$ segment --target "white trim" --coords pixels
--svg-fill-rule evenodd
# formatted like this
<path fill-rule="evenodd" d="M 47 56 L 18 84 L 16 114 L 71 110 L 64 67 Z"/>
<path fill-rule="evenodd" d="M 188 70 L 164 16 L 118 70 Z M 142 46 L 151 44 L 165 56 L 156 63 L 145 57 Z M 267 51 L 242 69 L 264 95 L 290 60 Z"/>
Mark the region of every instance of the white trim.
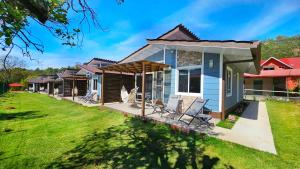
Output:
<path fill-rule="evenodd" d="M 285 63 L 278 59 L 274 57 L 270 57 L 270 58 L 266 60 L 266 61 L 261 64 L 261 67 L 270 60 L 273 59 L 285 65 L 290 68 L 294 68 L 292 66 Z"/>
<path fill-rule="evenodd" d="M 222 82 L 223 84 L 223 56 L 224 58 L 223 53 L 223 49 L 222 52 L 220 54 L 220 63 L 219 68 L 220 68 L 219 72 L 220 70 L 219 75 L 220 75 L 219 80 L 219 112 L 223 111 L 222 110 L 222 105 L 223 104 L 222 100 L 223 102 L 222 93 L 224 89 L 223 88 Z"/>
<path fill-rule="evenodd" d="M 168 44 L 156 42 L 150 41 L 148 41 L 148 44 L 151 45 L 157 45 L 172 46 L 182 46 L 189 47 L 191 46 L 205 48 L 214 48 L 229 49 L 242 49 L 249 50 L 252 48 L 250 47 L 233 47 L 217 46 L 204 46 L 193 44 L 195 45 L 179 44 Z M 197 43 L 196 41 L 195 43 Z"/>
<path fill-rule="evenodd" d="M 226 75 L 225 81 L 226 85 L 225 90 L 226 88 L 225 92 L 226 90 L 226 95 L 227 97 L 231 97 L 232 95 L 233 81 L 233 72 L 232 68 L 231 68 L 228 66 L 226 66 L 226 73 L 225 71 Z M 231 76 L 229 77 L 231 77 L 230 81 L 231 79 L 230 93 L 227 93 L 227 72 L 229 69 Z"/>
<path fill-rule="evenodd" d="M 203 78 L 202 80 L 203 74 L 202 75 L 203 67 L 202 65 L 193 65 L 195 66 L 190 66 L 178 67 L 176 70 L 175 77 L 176 75 L 175 80 L 175 95 L 193 96 L 195 96 L 202 97 L 203 99 L 203 91 L 201 90 L 203 87 L 202 88 L 203 83 L 202 85 Z M 200 85 L 200 89 L 200 93 L 194 93 L 184 92 L 180 92 L 178 91 L 179 83 L 179 70 L 188 70 L 188 90 L 189 92 L 190 74 L 190 70 L 197 69 L 201 68 L 199 69 L 201 69 L 201 74 L 200 79 L 201 77 L 200 81 L 201 81 L 199 85 Z"/>

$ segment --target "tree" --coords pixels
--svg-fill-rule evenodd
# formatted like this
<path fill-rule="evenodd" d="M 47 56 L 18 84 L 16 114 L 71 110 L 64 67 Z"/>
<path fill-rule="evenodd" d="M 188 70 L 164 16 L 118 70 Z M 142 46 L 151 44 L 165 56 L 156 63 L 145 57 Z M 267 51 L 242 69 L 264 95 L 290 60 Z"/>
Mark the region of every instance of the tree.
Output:
<path fill-rule="evenodd" d="M 24 77 L 28 75 L 26 74 L 27 75 L 22 74 L 24 73 L 23 68 L 26 66 L 25 61 L 17 57 L 9 55 L 10 56 L 6 57 L 0 58 L 0 60 L 2 64 L 0 67 L 0 81 L 5 83 L 14 82 L 18 81 Z"/>
<path fill-rule="evenodd" d="M 44 50 L 44 46 L 41 40 L 32 32 L 28 28 L 32 22 L 36 22 L 46 29 L 55 37 L 61 40 L 63 45 L 75 46 L 81 43 L 83 35 L 80 29 L 83 23 L 87 23 L 90 28 L 91 23 L 97 28 L 102 28 L 98 21 L 95 11 L 90 7 L 86 0 L 0 0 L 0 22 L 1 26 L 0 31 L 0 47 L 8 53 L 14 48 L 19 48 L 23 56 L 31 57 L 30 53 L 32 49 L 42 53 Z M 70 20 L 68 17 L 69 12 L 75 13 L 77 18 L 81 18 L 80 22 L 74 27 L 70 27 Z M 117 0 L 118 3 L 122 3 L 125 0 Z M 9 53 L 5 56 L 8 57 Z"/>

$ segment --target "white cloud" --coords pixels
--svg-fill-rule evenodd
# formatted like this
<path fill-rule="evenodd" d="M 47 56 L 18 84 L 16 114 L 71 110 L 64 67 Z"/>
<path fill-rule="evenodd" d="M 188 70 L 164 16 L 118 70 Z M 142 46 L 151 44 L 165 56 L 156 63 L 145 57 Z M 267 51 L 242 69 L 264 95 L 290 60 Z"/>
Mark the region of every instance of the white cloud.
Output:
<path fill-rule="evenodd" d="M 240 31 L 238 31 L 235 37 L 236 39 L 249 40 L 255 38 L 268 32 L 283 24 L 286 20 L 286 17 L 292 14 L 300 9 L 300 3 L 297 1 L 283 1 L 280 3 L 274 3 L 274 7 L 269 10 L 265 10 L 263 14 L 258 16 L 252 20 L 247 23 Z"/>

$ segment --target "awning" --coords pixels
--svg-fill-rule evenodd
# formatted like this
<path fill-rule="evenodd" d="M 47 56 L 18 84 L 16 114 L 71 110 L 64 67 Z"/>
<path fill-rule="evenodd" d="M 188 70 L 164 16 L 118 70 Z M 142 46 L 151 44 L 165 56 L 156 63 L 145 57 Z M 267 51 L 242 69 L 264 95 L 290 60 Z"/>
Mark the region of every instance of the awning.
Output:
<path fill-rule="evenodd" d="M 115 64 L 100 68 L 102 71 L 102 78 L 101 83 L 102 83 L 101 87 L 102 87 L 101 91 L 104 91 L 104 84 L 105 79 L 106 79 L 104 75 L 107 72 L 105 71 L 110 71 L 123 73 L 134 73 L 132 74 L 138 73 L 142 73 L 142 103 L 141 116 L 145 117 L 145 100 L 146 80 L 146 72 L 152 72 L 159 71 L 163 71 L 164 69 L 169 67 L 169 65 L 160 63 L 143 60 L 139 60 L 141 61 L 130 62 L 119 64 Z M 104 92 L 101 92 L 101 101 L 103 106 L 104 104 Z"/>
<path fill-rule="evenodd" d="M 142 73 L 143 71 L 143 64 L 145 67 L 144 72 L 152 72 L 165 70 L 163 69 L 169 67 L 169 65 L 161 63 L 154 62 L 143 60 L 139 61 L 131 62 L 119 64 L 115 64 L 100 68 L 99 69 L 106 71 L 124 72 L 127 73 Z"/>

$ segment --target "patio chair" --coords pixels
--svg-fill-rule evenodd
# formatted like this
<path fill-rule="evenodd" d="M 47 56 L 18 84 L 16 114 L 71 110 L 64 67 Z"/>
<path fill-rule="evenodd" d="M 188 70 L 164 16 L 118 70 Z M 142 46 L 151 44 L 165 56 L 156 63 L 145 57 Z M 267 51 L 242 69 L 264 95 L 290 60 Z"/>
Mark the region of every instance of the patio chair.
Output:
<path fill-rule="evenodd" d="M 78 100 L 82 100 L 88 97 L 92 94 L 90 90 L 88 90 L 85 96 L 81 96 L 77 97 L 80 99 Z"/>
<path fill-rule="evenodd" d="M 128 101 L 126 102 L 131 103 L 135 103 L 136 99 L 136 95 L 138 90 L 138 87 L 134 88 L 130 91 L 130 92 L 128 96 Z"/>
<path fill-rule="evenodd" d="M 208 100 L 203 99 L 199 98 L 196 98 L 194 101 L 186 111 L 179 117 L 178 121 L 184 122 L 185 123 L 189 126 L 192 122 L 194 119 L 198 119 L 200 121 L 200 125 L 203 124 L 209 127 L 210 127 L 209 119 L 210 121 L 212 118 L 212 116 L 205 114 L 204 113 L 204 107 L 208 101 Z M 184 115 L 191 117 L 193 118 L 188 122 L 187 121 L 182 119 Z"/>
<path fill-rule="evenodd" d="M 82 100 L 86 103 L 89 102 L 90 103 L 94 103 L 95 101 L 94 102 L 94 97 L 97 93 L 96 92 L 92 92 L 91 95 L 90 95 Z"/>
<path fill-rule="evenodd" d="M 176 114 L 178 114 L 178 108 L 180 99 L 179 96 L 170 96 L 168 100 L 167 104 L 163 105 L 165 106 L 156 105 L 152 105 L 153 109 L 154 109 L 153 113 L 158 112 L 162 115 L 163 113 L 167 113 L 172 115 L 171 119 L 174 119 Z M 160 110 L 160 111 L 157 110 L 161 109 Z"/>

